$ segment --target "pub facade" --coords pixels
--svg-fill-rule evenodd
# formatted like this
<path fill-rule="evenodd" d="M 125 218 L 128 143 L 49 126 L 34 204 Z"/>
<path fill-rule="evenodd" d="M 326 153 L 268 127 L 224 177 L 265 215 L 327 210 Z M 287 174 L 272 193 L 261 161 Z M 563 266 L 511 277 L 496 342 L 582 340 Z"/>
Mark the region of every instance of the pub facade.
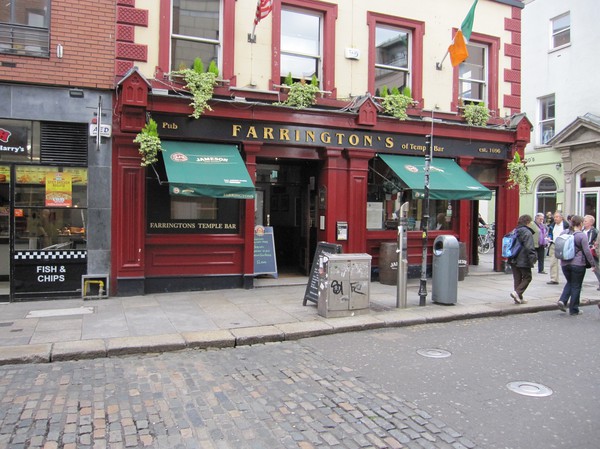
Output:
<path fill-rule="evenodd" d="M 133 38 L 143 57 L 117 61 L 118 83 L 113 101 L 111 293 L 124 296 L 155 292 L 253 287 L 262 268 L 256 266 L 255 241 L 266 230 L 272 233 L 276 275 L 307 275 L 318 241 L 340 244 L 344 253 L 368 253 L 373 257 L 374 279 L 377 275 L 381 243 L 397 241 L 400 205 L 407 204 L 409 276 L 419 276 L 424 221 L 428 221 L 428 245 L 441 233 L 454 234 L 464 245 L 468 263 L 476 263 L 478 201 L 495 201 L 497 236 L 514 227 L 518 216 L 519 192 L 509 187 L 507 165 L 528 143 L 531 124 L 519 111 L 519 50 L 521 2 L 507 0 L 479 4 L 467 60 L 454 67 L 442 56 L 473 2 L 456 0 L 435 15 L 427 5 L 393 6 L 384 1 L 323 2 L 314 0 L 277 1 L 250 34 L 256 6 L 227 0 L 184 3 L 155 0 L 157 16 L 128 2 L 121 2 L 117 12 L 118 27 L 143 28 L 146 41 Z M 208 108 L 199 118 L 192 118 L 191 96 L 174 72 L 198 58 L 219 66 L 218 82 Z M 163 150 L 155 164 L 142 166 L 138 145 L 133 140 L 150 118 L 156 122 Z M 302 110 L 285 105 L 290 89 L 283 84 L 290 75 L 293 81 L 316 81 L 320 89 L 314 104 Z M 411 93 L 406 121 L 385 114 L 381 99 L 389 86 Z M 469 126 L 461 115 L 465 104 L 482 101 L 493 114 L 485 126 Z M 425 211 L 424 160 L 431 152 L 429 209 Z M 502 270 L 502 259 L 497 251 L 493 268 Z M 443 16 L 443 26 L 431 25 Z"/>

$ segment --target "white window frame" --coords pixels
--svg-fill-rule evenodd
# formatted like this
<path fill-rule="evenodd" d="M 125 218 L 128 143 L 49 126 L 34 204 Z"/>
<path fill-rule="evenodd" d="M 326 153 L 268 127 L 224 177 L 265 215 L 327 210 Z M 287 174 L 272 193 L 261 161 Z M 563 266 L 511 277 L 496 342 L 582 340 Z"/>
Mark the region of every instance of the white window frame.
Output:
<path fill-rule="evenodd" d="M 569 46 L 571 43 L 571 38 L 570 33 L 571 27 L 570 12 L 567 12 L 560 15 L 550 19 L 550 42 L 549 46 L 551 51 L 563 48 Z M 564 18 L 568 16 L 569 23 L 567 27 L 556 30 L 554 28 L 555 23 L 559 20 Z M 555 45 L 555 41 L 558 36 L 565 33 L 569 33 L 569 38 L 568 42 L 560 45 Z"/>
<path fill-rule="evenodd" d="M 294 52 L 287 50 L 283 51 L 283 34 L 280 35 L 281 43 L 280 57 L 286 55 L 315 59 L 317 71 L 316 76 L 318 81 L 318 85 L 321 86 L 323 82 L 323 60 L 324 22 L 325 18 L 323 12 L 313 12 L 302 8 L 287 6 L 282 6 L 282 13 L 285 11 L 311 16 L 318 17 L 319 21 L 319 37 L 318 54 L 305 53 L 301 52 Z M 280 71 L 280 76 L 282 81 L 287 76 L 290 71 L 288 70 L 284 72 L 283 65 L 280 61 L 281 66 Z M 299 77 L 292 73 L 293 80 L 299 80 L 303 77 Z M 312 80 L 309 78 L 304 78 L 308 83 Z"/>
<path fill-rule="evenodd" d="M 483 102 L 484 104 L 488 104 L 489 69 L 489 49 L 488 45 L 471 42 L 467 46 L 482 48 L 484 52 L 483 61 L 484 66 L 483 69 L 484 79 L 464 78 L 460 76 L 460 67 L 459 70 L 459 87 L 458 85 L 459 96 L 463 101 L 476 103 Z M 482 86 L 483 98 L 479 99 L 475 98 L 467 98 L 461 96 L 463 91 L 462 86 L 463 83 L 470 83 L 477 84 Z M 468 59 L 464 62 L 460 65 L 467 63 Z"/>
<path fill-rule="evenodd" d="M 540 145 L 546 145 L 549 140 L 553 138 L 556 132 L 556 102 L 555 95 L 551 94 L 543 97 L 538 98 L 538 128 L 539 132 L 537 137 Z M 554 104 L 554 115 L 550 118 L 543 118 L 544 114 L 544 110 L 548 109 L 547 108 L 548 100 L 552 100 Z M 544 124 L 554 124 L 552 135 L 545 137 Z"/>
<path fill-rule="evenodd" d="M 171 13 L 170 36 L 169 44 L 170 46 L 169 53 L 170 65 L 173 66 L 173 40 L 180 40 L 204 44 L 215 45 L 217 48 L 217 65 L 220 71 L 222 71 L 223 47 L 222 39 L 214 39 L 191 36 L 173 33 L 173 24 L 174 16 L 173 12 L 174 2 L 175 1 L 171 0 Z M 223 37 L 223 0 L 219 0 L 219 37 Z M 203 61 L 206 69 L 211 61 Z M 176 66 L 173 70 L 179 70 Z"/>
<path fill-rule="evenodd" d="M 406 33 L 408 37 L 407 44 L 407 66 L 406 68 L 398 66 L 383 64 L 379 64 L 375 61 L 375 74 L 379 68 L 380 69 L 406 73 L 406 87 L 412 89 L 412 75 L 411 71 L 412 65 L 412 56 L 413 34 L 411 30 L 387 24 L 377 23 L 375 28 L 385 28 L 404 33 Z M 394 86 L 387 86 L 391 89 Z M 373 50 L 377 52 L 377 47 Z"/>

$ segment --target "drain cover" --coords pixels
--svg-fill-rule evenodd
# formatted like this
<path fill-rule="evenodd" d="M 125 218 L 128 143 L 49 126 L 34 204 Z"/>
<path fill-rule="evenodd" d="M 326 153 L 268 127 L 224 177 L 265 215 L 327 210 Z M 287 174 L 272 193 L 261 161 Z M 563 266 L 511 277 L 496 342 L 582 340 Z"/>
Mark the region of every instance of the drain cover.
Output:
<path fill-rule="evenodd" d="M 553 391 L 548 387 L 541 384 L 531 382 L 523 381 L 515 381 L 507 384 L 507 388 L 511 391 L 525 396 L 538 397 L 544 397 L 552 395 Z"/>
<path fill-rule="evenodd" d="M 452 354 L 451 353 L 445 350 L 441 349 L 420 349 L 416 351 L 419 355 L 426 357 L 433 358 L 444 358 L 448 357 Z"/>

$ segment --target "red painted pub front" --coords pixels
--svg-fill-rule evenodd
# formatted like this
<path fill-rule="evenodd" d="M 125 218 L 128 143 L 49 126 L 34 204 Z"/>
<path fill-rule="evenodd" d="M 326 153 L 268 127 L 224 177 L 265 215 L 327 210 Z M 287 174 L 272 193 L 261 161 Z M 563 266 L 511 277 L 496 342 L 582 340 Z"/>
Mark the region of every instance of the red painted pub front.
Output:
<path fill-rule="evenodd" d="M 258 93 L 253 100 L 234 98 L 229 87 L 217 87 L 210 108 L 198 119 L 192 118 L 188 97 L 161 94 L 134 68 L 120 81 L 116 96 L 113 150 L 112 294 L 123 296 L 157 292 L 235 288 L 253 288 L 255 276 L 254 261 L 255 227 L 272 227 L 278 275 L 307 275 L 318 241 L 341 244 L 344 253 L 369 253 L 376 278 L 381 243 L 397 241 L 398 205 L 408 202 L 408 257 L 410 277 L 418 277 L 421 264 L 423 197 L 383 160 L 380 155 L 424 158 L 426 135 L 433 134 L 433 171 L 438 159 L 450 160 L 458 166 L 461 175 L 488 188 L 495 202 L 497 237 L 514 227 L 518 214 L 518 190 L 507 187 L 507 163 L 528 144 L 531 124 L 522 114 L 496 127 L 470 127 L 454 115 L 409 109 L 409 120 L 401 121 L 381 114 L 377 101 L 368 95 L 349 104 L 321 98 L 315 107 L 298 110 L 275 104 L 272 97 Z M 208 147 L 218 153 L 220 148 L 236 148 L 255 187 L 253 198 L 196 196 L 174 196 L 162 156 L 152 167 L 143 167 L 134 139 L 149 116 L 157 122 L 160 139 L 188 156 Z M 430 206 L 429 246 L 438 234 L 453 234 L 465 245 L 468 264 L 477 263 L 477 195 L 454 195 L 438 185 Z M 201 171 L 190 181 L 202 186 L 206 174 Z M 501 255 L 495 252 L 494 270 L 503 270 Z M 231 185 L 238 181 L 232 172 Z"/>

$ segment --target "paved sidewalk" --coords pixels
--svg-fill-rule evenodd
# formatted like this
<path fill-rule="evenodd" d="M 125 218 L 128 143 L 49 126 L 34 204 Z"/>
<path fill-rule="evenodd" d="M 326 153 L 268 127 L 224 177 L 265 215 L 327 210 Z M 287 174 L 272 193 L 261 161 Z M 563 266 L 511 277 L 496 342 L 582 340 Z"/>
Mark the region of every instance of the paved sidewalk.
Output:
<path fill-rule="evenodd" d="M 385 327 L 394 327 L 481 317 L 535 312 L 555 309 L 563 285 L 547 285 L 549 275 L 534 273 L 534 279 L 526 293 L 528 304 L 516 305 L 509 296 L 512 286 L 512 276 L 503 273 L 479 272 L 471 268 L 471 273 L 458 284 L 458 302 L 454 306 L 431 303 L 432 280 L 427 280 L 428 300 L 426 306 L 419 307 L 419 279 L 409 279 L 407 291 L 408 308 L 396 309 L 396 286 L 383 285 L 378 282 L 371 282 L 369 313 L 345 318 L 324 318 L 318 315 L 316 304 L 302 305 L 307 278 L 289 278 L 290 285 L 282 285 L 287 279 L 257 281 L 260 286 L 252 290 L 243 289 L 162 294 L 85 301 L 80 299 L 13 303 L 0 304 L 0 364 L 32 363 L 189 349 L 217 348 L 296 339 L 319 335 Z M 600 299 L 595 278 L 587 275 L 582 295 L 582 304 L 597 304 Z M 584 307 L 583 313 L 600 313 L 597 308 Z"/>

